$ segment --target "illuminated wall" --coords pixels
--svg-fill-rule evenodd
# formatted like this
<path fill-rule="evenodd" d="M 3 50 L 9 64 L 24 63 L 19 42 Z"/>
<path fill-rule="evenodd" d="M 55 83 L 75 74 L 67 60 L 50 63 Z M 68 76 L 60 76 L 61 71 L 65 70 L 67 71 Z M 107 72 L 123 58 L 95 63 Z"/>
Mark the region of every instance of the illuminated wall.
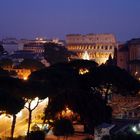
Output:
<path fill-rule="evenodd" d="M 113 55 L 111 56 L 114 57 L 114 50 L 117 46 L 116 40 L 114 36 L 115 35 L 109 34 L 97 34 L 81 35 L 77 35 L 71 34 L 73 35 L 67 35 L 66 38 L 66 42 L 68 50 L 71 51 L 76 52 L 77 56 L 71 56 L 71 59 L 82 59 L 85 52 L 87 52 L 89 56 L 90 60 L 94 60 L 98 63 L 100 64 L 105 63 L 109 56 L 109 55 Z"/>

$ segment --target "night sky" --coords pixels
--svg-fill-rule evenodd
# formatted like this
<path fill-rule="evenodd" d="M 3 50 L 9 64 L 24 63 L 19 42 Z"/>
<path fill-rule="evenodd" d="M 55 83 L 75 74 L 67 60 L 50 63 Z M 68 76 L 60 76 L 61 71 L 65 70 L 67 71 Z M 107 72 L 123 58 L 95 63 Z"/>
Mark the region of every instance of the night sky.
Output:
<path fill-rule="evenodd" d="M 42 37 L 53 38 L 57 37 L 58 38 L 65 39 L 65 35 L 71 33 L 79 33 L 83 34 L 94 33 L 114 33 L 116 36 L 118 41 L 125 41 L 132 38 L 140 37 L 140 0 L 0 0 L 0 38 L 8 37 L 27 38 L 33 38 L 38 36 Z"/>

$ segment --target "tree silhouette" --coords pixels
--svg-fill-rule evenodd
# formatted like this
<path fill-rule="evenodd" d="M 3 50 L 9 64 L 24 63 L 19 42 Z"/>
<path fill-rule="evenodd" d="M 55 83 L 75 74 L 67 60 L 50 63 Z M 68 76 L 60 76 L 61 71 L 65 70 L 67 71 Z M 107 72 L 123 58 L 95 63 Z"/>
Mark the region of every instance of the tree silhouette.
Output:
<path fill-rule="evenodd" d="M 125 71 L 115 66 L 105 65 L 97 66 L 94 62 L 90 63 L 83 62 L 78 60 L 79 61 L 65 63 L 61 63 L 53 65 L 48 68 L 43 69 L 35 72 L 31 74 L 30 78 L 34 81 L 40 81 L 44 88 L 45 92 L 44 96 L 49 97 L 49 104 L 45 110 L 45 115 L 44 119 L 51 118 L 55 119 L 56 115 L 67 107 L 80 115 L 81 120 L 84 124 L 88 126 L 90 133 L 93 133 L 94 127 L 104 122 L 111 122 L 112 113 L 112 109 L 106 104 L 106 96 L 103 100 L 102 94 L 108 95 L 110 93 L 116 93 L 124 95 L 135 95 L 139 89 L 139 82 L 136 80 Z M 90 71 L 82 75 L 78 72 L 80 68 L 86 68 Z"/>
<path fill-rule="evenodd" d="M 6 70 L 2 70 L 4 69 L 0 68 L 0 77 L 8 77 L 10 75 L 8 71 Z"/>
<path fill-rule="evenodd" d="M 14 132 L 16 121 L 16 115 L 19 111 L 20 113 L 20 110 L 24 108 L 25 101 L 24 103 L 24 101 L 21 97 L 13 95 L 11 92 L 7 93 L 9 92 L 5 92 L 1 90 L 0 91 L 0 101 L 1 99 L 0 104 L 0 110 L 4 113 L 12 115 L 13 120 L 12 118 L 11 133 L 11 140 L 13 140 Z"/>
<path fill-rule="evenodd" d="M 42 102 L 43 99 L 47 98 L 47 95 L 44 94 L 44 86 L 39 82 L 30 80 L 30 77 L 29 80 L 25 81 L 22 81 L 22 85 L 23 85 L 21 88 L 20 96 L 23 97 L 26 103 L 25 102 L 25 107 L 28 111 L 29 113 L 28 122 L 27 135 L 27 139 L 29 139 L 30 128 L 32 120 L 32 114 L 35 109 L 36 109 L 40 102 Z"/>
<path fill-rule="evenodd" d="M 0 67 L 4 69 L 5 68 L 12 68 L 13 67 L 13 63 L 11 59 L 5 58 L 4 58 L 0 60 Z"/>
<path fill-rule="evenodd" d="M 21 80 L 7 76 L 5 77 L 1 77 L 0 80 L 0 90 L 2 91 L 0 96 L 1 96 L 0 98 L 2 99 L 1 102 L 1 106 L 2 104 L 5 109 L 6 113 L 7 113 L 13 116 L 13 119 L 11 131 L 11 139 L 13 139 L 14 131 L 16 120 L 16 114 L 24 107 L 24 103 L 25 103 L 22 97 L 19 93 L 20 93 L 22 85 Z"/>
<path fill-rule="evenodd" d="M 64 139 L 66 140 L 69 138 L 67 137 L 74 134 L 74 130 L 72 122 L 70 120 L 63 118 L 61 119 L 55 120 L 53 130 L 54 135 L 58 136 L 56 137 L 63 136 L 64 136 Z"/>
<path fill-rule="evenodd" d="M 111 54 L 110 54 L 108 59 L 105 64 L 108 65 L 116 65 L 116 61 L 115 58 L 112 58 Z"/>
<path fill-rule="evenodd" d="M 105 95 L 105 99 L 107 102 L 107 95 L 110 94 L 114 93 L 124 95 L 136 95 L 136 92 L 137 94 L 140 88 L 140 84 L 139 81 L 134 78 L 126 71 L 125 70 L 115 66 L 109 65 L 102 65 L 98 67 L 91 71 L 86 76 L 85 80 L 89 89 L 91 86 L 93 90 L 97 90 L 101 92 L 101 93 Z"/>
<path fill-rule="evenodd" d="M 3 54 L 4 50 L 3 46 L 0 44 L 0 54 Z"/>
<path fill-rule="evenodd" d="M 45 67 L 44 64 L 43 65 L 40 61 L 33 59 L 25 59 L 19 64 L 19 68 L 30 69 L 31 69 L 31 71 L 39 70 L 44 68 Z"/>
<path fill-rule="evenodd" d="M 91 129 L 98 124 L 103 123 L 101 122 L 105 121 L 107 107 L 104 101 L 100 95 L 101 94 L 95 94 L 83 87 L 81 87 L 83 80 L 80 79 L 84 77 L 81 77 L 77 71 L 80 68 L 77 66 L 75 71 L 75 66 L 72 66 L 71 63 L 65 64 L 66 63 L 61 63 L 59 64 L 55 64 L 50 67 L 37 72 L 32 73 L 30 77 L 30 78 L 35 80 L 36 81 L 42 81 L 43 84 L 46 85 L 46 93 L 48 94 L 49 100 L 49 104 L 45 112 L 45 120 L 48 116 L 52 116 L 54 118 L 57 113 L 63 110 L 67 106 L 75 112 L 79 114 L 84 122 L 92 127 Z M 94 109 L 98 107 L 98 112 Z M 99 114 L 103 113 L 102 114 L 102 115 Z M 93 120 L 94 117 L 94 122 Z"/>
<path fill-rule="evenodd" d="M 45 51 L 44 56 L 46 59 L 51 65 L 57 63 L 64 62 L 68 62 L 68 59 L 72 53 L 73 55 L 74 53 L 67 50 L 67 48 L 64 48 L 66 47 L 55 43 L 49 43 L 51 42 L 47 43 L 44 45 Z"/>

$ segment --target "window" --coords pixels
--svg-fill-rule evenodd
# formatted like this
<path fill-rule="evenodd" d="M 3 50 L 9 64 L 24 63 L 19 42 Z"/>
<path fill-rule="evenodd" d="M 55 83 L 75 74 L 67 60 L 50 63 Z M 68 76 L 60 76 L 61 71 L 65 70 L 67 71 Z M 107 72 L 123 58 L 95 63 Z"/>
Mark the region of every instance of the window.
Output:
<path fill-rule="evenodd" d="M 109 49 L 108 48 L 108 46 L 105 46 L 105 50 Z"/>

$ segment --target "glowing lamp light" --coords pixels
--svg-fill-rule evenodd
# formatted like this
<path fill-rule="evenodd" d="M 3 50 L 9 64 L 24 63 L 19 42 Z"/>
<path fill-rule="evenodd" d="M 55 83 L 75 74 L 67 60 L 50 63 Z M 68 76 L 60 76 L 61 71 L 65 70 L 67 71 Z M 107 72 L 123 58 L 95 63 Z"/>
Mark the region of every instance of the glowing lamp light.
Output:
<path fill-rule="evenodd" d="M 82 59 L 85 60 L 90 60 L 90 59 L 89 55 L 87 51 L 85 51 L 82 56 Z"/>
<path fill-rule="evenodd" d="M 41 41 L 43 41 L 43 38 L 38 39 Z"/>
<path fill-rule="evenodd" d="M 62 111 L 62 116 L 65 117 L 71 117 L 73 115 L 73 111 L 71 110 L 67 107 L 66 106 L 65 110 Z"/>
<path fill-rule="evenodd" d="M 86 68 L 80 68 L 79 70 L 79 74 L 83 75 L 89 72 L 90 71 Z"/>
<path fill-rule="evenodd" d="M 136 126 L 133 126 L 132 129 L 134 132 L 137 132 L 137 130 Z"/>
<path fill-rule="evenodd" d="M 136 133 L 138 135 L 140 135 L 140 124 L 138 124 L 132 127 L 132 131 Z"/>
<path fill-rule="evenodd" d="M 138 74 L 137 70 L 134 75 L 136 76 Z"/>
<path fill-rule="evenodd" d="M 28 77 L 23 77 L 23 81 L 24 79 L 25 81 L 28 80 Z"/>

